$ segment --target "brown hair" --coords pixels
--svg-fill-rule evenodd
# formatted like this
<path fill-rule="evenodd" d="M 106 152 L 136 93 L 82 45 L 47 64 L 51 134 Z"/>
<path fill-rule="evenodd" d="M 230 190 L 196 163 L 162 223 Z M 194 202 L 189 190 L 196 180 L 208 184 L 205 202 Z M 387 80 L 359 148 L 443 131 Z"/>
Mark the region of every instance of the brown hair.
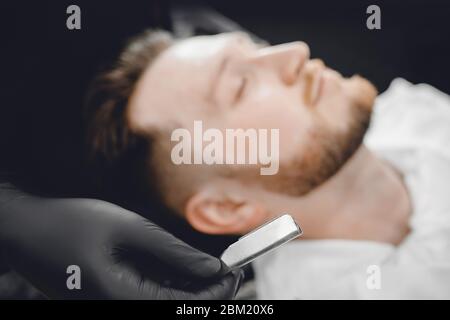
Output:
<path fill-rule="evenodd" d="M 120 55 L 116 63 L 109 69 L 99 75 L 92 83 L 88 94 L 85 112 L 88 164 L 93 176 L 95 185 L 107 194 L 121 192 L 131 187 L 135 189 L 133 193 L 148 188 L 149 177 L 153 176 L 147 163 L 150 156 L 152 141 L 151 137 L 143 137 L 131 131 L 127 123 L 126 112 L 128 101 L 133 92 L 138 81 L 145 70 L 149 67 L 159 54 L 170 46 L 174 42 L 169 32 L 148 30 L 129 41 Z M 146 171 L 147 175 L 141 173 Z"/>

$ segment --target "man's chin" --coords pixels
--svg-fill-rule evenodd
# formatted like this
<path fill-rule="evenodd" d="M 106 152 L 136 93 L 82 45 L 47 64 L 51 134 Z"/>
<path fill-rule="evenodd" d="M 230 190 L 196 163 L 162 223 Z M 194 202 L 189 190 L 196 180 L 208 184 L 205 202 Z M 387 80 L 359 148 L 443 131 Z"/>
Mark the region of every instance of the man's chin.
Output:
<path fill-rule="evenodd" d="M 355 104 L 370 111 L 372 110 L 374 103 L 375 99 L 378 94 L 376 87 L 368 80 L 358 75 L 355 75 L 348 79 L 348 81 L 350 92 L 352 91 Z"/>

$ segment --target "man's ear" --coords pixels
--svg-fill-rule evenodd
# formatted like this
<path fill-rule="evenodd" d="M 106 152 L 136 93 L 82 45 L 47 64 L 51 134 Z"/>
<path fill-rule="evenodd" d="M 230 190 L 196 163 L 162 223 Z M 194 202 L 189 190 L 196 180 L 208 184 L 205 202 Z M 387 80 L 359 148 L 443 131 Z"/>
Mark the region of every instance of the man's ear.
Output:
<path fill-rule="evenodd" d="M 264 207 L 258 203 L 253 202 L 226 191 L 213 189 L 199 191 L 188 200 L 185 210 L 186 218 L 191 225 L 200 232 L 211 234 L 245 234 L 263 223 L 267 217 L 267 213 Z"/>

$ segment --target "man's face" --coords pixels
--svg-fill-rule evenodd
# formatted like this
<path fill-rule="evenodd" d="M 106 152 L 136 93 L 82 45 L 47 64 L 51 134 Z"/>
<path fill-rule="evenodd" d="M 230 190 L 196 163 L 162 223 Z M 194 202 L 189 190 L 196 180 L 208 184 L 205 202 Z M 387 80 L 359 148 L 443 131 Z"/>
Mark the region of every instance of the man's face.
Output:
<path fill-rule="evenodd" d="M 321 60 L 311 59 L 308 46 L 302 42 L 262 47 L 255 44 L 245 35 L 237 33 L 195 37 L 178 42 L 161 54 L 141 78 L 129 103 L 128 118 L 132 129 L 142 132 L 157 131 L 168 133 L 158 137 L 170 143 L 170 129 L 183 127 L 193 131 L 194 120 L 202 120 L 204 128 L 217 128 L 221 130 L 230 128 L 279 129 L 279 172 L 273 176 L 247 175 L 235 173 L 237 177 L 250 177 L 250 183 L 258 184 L 273 191 L 295 196 L 304 194 L 334 174 L 358 147 L 367 128 L 373 103 L 376 96 L 376 90 L 368 81 L 358 76 L 344 78 L 337 72 L 325 66 Z M 178 169 L 178 177 L 183 176 L 183 169 L 188 174 L 211 176 L 211 169 L 196 165 Z M 166 158 L 157 160 L 171 162 L 170 153 L 166 153 Z M 259 172 L 256 167 L 254 173 Z"/>

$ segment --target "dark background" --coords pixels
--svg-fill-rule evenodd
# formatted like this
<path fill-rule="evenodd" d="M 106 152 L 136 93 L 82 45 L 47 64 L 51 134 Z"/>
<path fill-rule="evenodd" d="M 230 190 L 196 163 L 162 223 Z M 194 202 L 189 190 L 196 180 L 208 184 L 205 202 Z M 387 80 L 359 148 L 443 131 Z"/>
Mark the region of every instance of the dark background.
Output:
<path fill-rule="evenodd" d="M 313 57 L 320 57 L 330 66 L 347 75 L 359 73 L 372 80 L 382 92 L 394 77 L 403 77 L 414 83 L 426 82 L 445 92 L 450 93 L 450 58 L 449 30 L 450 5 L 443 0 L 375 1 L 327 1 L 323 0 L 305 1 L 158 1 L 150 0 L 30 1 L 19 1 L 1 3 L 1 53 L 0 168 L 14 174 L 14 179 L 28 191 L 55 196 L 89 196 L 102 197 L 101 191 L 93 189 L 83 165 L 83 132 L 82 109 L 84 98 L 89 82 L 96 73 L 114 59 L 127 38 L 149 27 L 158 27 L 171 30 L 177 22 L 171 19 L 176 8 L 210 8 L 234 21 L 253 34 L 274 44 L 301 39 L 309 44 Z M 204 237 L 194 233 L 186 225 L 144 201 L 131 208 L 163 225 L 189 242 L 217 255 L 223 249 L 218 244 L 223 238 L 212 237 L 213 241 L 205 242 Z M 74 3 L 81 7 L 82 30 L 72 32 L 66 28 L 66 7 Z M 367 30 L 366 25 L 366 7 L 374 3 L 381 7 L 381 30 Z M 213 33 L 217 31 L 203 27 L 193 28 L 198 33 Z M 198 21 L 193 17 L 190 22 L 195 25 Z"/>
<path fill-rule="evenodd" d="M 313 57 L 320 57 L 328 64 L 346 75 L 361 73 L 375 83 L 382 92 L 394 77 L 403 77 L 414 83 L 419 82 L 426 82 L 450 94 L 450 78 L 447 74 L 450 70 L 450 2 L 441 0 L 422 1 L 418 0 L 402 0 L 375 1 L 357 0 L 335 1 L 320 0 L 300 1 L 240 1 L 217 1 L 207 1 L 225 15 L 230 17 L 255 34 L 272 43 L 281 43 L 300 39 L 308 43 Z M 381 7 L 381 30 L 367 30 L 366 25 L 366 8 L 373 3 Z"/>

